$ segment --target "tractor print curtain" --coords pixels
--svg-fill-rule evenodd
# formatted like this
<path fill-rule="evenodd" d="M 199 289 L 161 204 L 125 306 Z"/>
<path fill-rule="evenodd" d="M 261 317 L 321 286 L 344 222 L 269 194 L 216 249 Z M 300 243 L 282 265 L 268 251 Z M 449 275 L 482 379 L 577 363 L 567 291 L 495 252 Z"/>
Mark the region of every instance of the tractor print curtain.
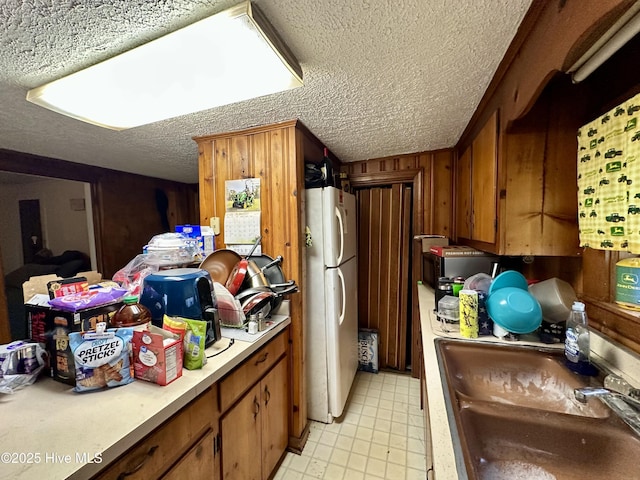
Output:
<path fill-rule="evenodd" d="M 580 246 L 602 249 L 626 251 L 640 254 L 640 129 L 638 123 L 640 115 L 640 93 L 624 103 L 584 126 L 578 130 L 578 209 L 580 240 Z"/>

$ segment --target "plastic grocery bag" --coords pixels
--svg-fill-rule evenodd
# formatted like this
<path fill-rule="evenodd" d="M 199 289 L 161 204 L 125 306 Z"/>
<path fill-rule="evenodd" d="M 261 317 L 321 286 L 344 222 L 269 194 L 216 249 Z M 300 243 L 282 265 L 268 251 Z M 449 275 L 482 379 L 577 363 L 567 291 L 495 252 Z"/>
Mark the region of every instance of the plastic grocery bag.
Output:
<path fill-rule="evenodd" d="M 38 343 L 34 343 L 26 341 L 14 341 L 14 342 L 0 346 L 0 393 L 11 394 L 19 389 L 34 383 L 40 373 L 47 363 L 47 355 L 42 345 Z"/>
<path fill-rule="evenodd" d="M 143 254 L 140 254 L 135 257 L 124 267 L 114 274 L 112 280 L 118 282 L 121 286 L 127 290 L 130 295 L 135 295 L 139 297 L 141 296 L 144 278 L 149 275 L 158 271 L 159 269 L 158 265 L 154 265 L 147 263 L 147 255 Z"/>

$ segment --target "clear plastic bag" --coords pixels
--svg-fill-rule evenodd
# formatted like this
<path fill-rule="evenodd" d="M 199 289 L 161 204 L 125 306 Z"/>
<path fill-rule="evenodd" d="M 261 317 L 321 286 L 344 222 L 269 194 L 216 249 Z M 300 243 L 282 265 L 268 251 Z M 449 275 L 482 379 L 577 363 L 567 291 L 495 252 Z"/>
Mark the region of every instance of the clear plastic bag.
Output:
<path fill-rule="evenodd" d="M 42 344 L 25 341 L 17 341 L 4 345 L 0 345 L 0 393 L 11 394 L 21 388 L 25 387 L 34 383 L 40 373 L 47 363 L 47 355 Z"/>
<path fill-rule="evenodd" d="M 202 259 L 200 250 L 198 246 L 197 239 L 188 237 L 180 233 L 169 232 L 154 236 L 144 248 L 144 252 L 147 254 L 146 263 L 161 266 L 176 266 L 185 265 Z"/>
<path fill-rule="evenodd" d="M 117 282 L 132 295 L 140 296 L 142 292 L 143 281 L 145 277 L 159 270 L 159 266 L 147 262 L 147 254 L 140 254 L 135 257 L 124 267 L 117 272 L 112 279 Z"/>

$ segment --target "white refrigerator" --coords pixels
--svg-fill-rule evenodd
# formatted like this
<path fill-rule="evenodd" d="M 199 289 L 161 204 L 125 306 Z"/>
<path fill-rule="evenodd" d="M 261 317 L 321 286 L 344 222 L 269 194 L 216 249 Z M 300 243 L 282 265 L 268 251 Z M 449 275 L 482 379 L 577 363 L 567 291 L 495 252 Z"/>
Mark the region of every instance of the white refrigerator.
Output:
<path fill-rule="evenodd" d="M 358 367 L 357 270 L 356 207 L 355 196 L 334 187 L 306 189 L 305 205 L 307 225 L 310 231 L 312 245 L 306 248 L 306 281 L 305 296 L 306 302 L 305 323 L 307 398 L 308 415 L 310 419 L 330 424 L 334 417 L 341 416 Z"/>

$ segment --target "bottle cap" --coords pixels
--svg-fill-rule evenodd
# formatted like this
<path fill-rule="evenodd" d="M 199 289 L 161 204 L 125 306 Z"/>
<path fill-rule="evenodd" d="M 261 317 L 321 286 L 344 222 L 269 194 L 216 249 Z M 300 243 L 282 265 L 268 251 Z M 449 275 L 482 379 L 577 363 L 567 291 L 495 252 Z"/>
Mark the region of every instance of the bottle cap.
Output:
<path fill-rule="evenodd" d="M 574 301 L 573 305 L 572 306 L 572 310 L 576 311 L 583 312 L 585 311 L 585 307 L 584 303 L 578 301 Z"/>
<path fill-rule="evenodd" d="M 128 295 L 124 297 L 123 302 L 127 304 L 133 304 L 138 302 L 138 297 L 135 295 Z"/>

